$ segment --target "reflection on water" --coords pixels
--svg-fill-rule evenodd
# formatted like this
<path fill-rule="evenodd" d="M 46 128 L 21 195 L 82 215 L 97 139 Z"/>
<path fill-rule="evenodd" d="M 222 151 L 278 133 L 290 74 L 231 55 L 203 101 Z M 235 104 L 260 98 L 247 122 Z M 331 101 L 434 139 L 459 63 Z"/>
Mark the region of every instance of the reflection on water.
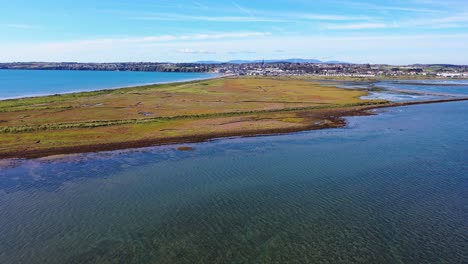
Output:
<path fill-rule="evenodd" d="M 376 116 L 350 118 L 348 127 L 344 128 L 265 137 L 226 139 L 191 145 L 196 149 L 190 152 L 176 151 L 175 145 L 119 152 L 109 152 L 81 155 L 58 159 L 19 161 L 3 166 L 0 173 L 0 263 L 289 263 L 462 263 L 466 250 L 466 185 L 468 181 L 468 104 L 463 102 L 432 105 L 423 105 L 388 109 Z"/>

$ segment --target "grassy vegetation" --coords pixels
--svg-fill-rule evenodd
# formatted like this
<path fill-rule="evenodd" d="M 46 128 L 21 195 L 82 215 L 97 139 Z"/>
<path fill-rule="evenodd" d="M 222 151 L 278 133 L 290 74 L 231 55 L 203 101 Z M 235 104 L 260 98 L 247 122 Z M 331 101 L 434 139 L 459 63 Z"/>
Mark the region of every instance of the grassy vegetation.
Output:
<path fill-rule="evenodd" d="M 385 103 L 385 101 L 365 101 L 358 98 L 367 93 L 363 91 L 341 89 L 308 80 L 281 78 L 227 78 L 205 81 L 195 81 L 184 83 L 158 85 L 51 96 L 0 101 L 0 153 L 29 150 L 46 149 L 70 146 L 111 143 L 160 138 L 201 135 L 206 134 L 219 134 L 236 131 L 261 131 L 288 128 L 302 128 L 319 121 L 323 121 L 323 112 L 333 109 Z M 305 111 L 312 113 L 307 119 L 299 114 Z"/>

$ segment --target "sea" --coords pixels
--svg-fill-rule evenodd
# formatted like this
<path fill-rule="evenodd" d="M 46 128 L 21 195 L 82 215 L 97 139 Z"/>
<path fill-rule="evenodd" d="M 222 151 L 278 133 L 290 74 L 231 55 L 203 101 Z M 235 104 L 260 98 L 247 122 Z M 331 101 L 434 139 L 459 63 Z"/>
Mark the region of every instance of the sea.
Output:
<path fill-rule="evenodd" d="M 77 71 L 55 70 L 0 70 L 0 99 L 6 99 L 48 95 L 97 90 L 162 83 L 177 82 L 204 79 L 213 78 L 218 76 L 218 74 L 204 73 L 163 72 L 144 72 L 122 71 Z"/>
<path fill-rule="evenodd" d="M 468 151 L 468 101 L 445 103 L 407 106 L 375 110 L 372 116 L 347 117 L 347 127 L 268 136 L 217 139 L 201 143 L 187 144 L 193 151 L 179 151 L 175 145 L 27 160 L 0 160 L 0 263 L 465 263 L 467 259 Z M 418 92 L 435 89 L 442 94 L 447 86 L 441 85 L 437 88 L 420 85 Z M 411 96 L 425 96 L 420 93 Z"/>

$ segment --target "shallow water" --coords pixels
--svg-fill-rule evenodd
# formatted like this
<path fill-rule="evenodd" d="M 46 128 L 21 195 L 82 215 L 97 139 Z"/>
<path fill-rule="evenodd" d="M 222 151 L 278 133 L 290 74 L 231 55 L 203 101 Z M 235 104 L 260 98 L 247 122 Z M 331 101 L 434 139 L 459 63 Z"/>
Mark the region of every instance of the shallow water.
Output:
<path fill-rule="evenodd" d="M 156 72 L 130 72 L 108 71 L 83 71 L 49 70 L 0 70 L 0 99 L 45 95 L 83 91 L 90 91 L 113 88 L 142 85 L 156 83 L 161 83 L 211 78 L 217 76 L 216 74 L 198 73 L 178 73 Z"/>
<path fill-rule="evenodd" d="M 262 137 L 225 139 L 190 145 L 195 151 L 177 151 L 175 145 L 126 151 L 89 154 L 60 159 L 16 161 L 0 170 L 0 263 L 462 263 L 466 260 L 467 240 L 468 126 L 468 105 L 465 101 L 441 104 L 423 105 L 386 109 L 373 116 L 349 118 L 349 126 L 344 128 Z"/>
<path fill-rule="evenodd" d="M 464 96 L 468 95 L 468 80 L 412 80 L 408 81 L 402 80 L 400 81 L 383 81 L 376 84 L 377 87 L 382 87 L 391 90 L 401 90 L 419 92 L 425 92 L 431 94 L 440 94 L 457 95 Z"/>
<path fill-rule="evenodd" d="M 417 101 L 434 100 L 446 98 L 450 98 L 447 96 L 436 95 L 420 94 L 414 94 L 397 92 L 389 91 L 381 91 L 377 92 L 369 92 L 369 94 L 365 96 L 362 96 L 361 99 L 378 99 L 385 100 L 393 102 L 404 102 Z"/>
<path fill-rule="evenodd" d="M 338 83 L 338 87 L 350 89 L 371 89 L 369 95 L 361 97 L 364 99 L 380 99 L 395 102 L 421 101 L 426 100 L 433 100 L 468 96 L 468 80 L 452 80 L 390 80 L 375 82 L 366 82 L 346 81 Z M 375 87 L 382 90 L 374 91 Z"/>

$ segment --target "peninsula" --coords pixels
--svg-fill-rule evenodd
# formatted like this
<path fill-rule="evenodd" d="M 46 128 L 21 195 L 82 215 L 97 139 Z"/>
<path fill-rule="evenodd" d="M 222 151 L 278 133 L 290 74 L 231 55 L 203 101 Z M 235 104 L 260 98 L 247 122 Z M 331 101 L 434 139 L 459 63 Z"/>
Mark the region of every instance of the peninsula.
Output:
<path fill-rule="evenodd" d="M 414 103 L 393 103 L 382 100 L 364 100 L 359 98 L 367 95 L 367 91 L 336 88 L 332 83 L 322 83 L 306 79 L 278 78 L 229 77 L 208 80 L 137 87 L 18 99 L 0 101 L 0 158 L 32 158 L 52 155 L 122 149 L 176 143 L 197 142 L 219 137 L 248 136 L 263 134 L 281 133 L 343 126 L 345 122 L 343 116 L 370 114 L 366 110 L 375 108 L 397 106 Z M 464 97 L 450 100 L 466 100 Z"/>

